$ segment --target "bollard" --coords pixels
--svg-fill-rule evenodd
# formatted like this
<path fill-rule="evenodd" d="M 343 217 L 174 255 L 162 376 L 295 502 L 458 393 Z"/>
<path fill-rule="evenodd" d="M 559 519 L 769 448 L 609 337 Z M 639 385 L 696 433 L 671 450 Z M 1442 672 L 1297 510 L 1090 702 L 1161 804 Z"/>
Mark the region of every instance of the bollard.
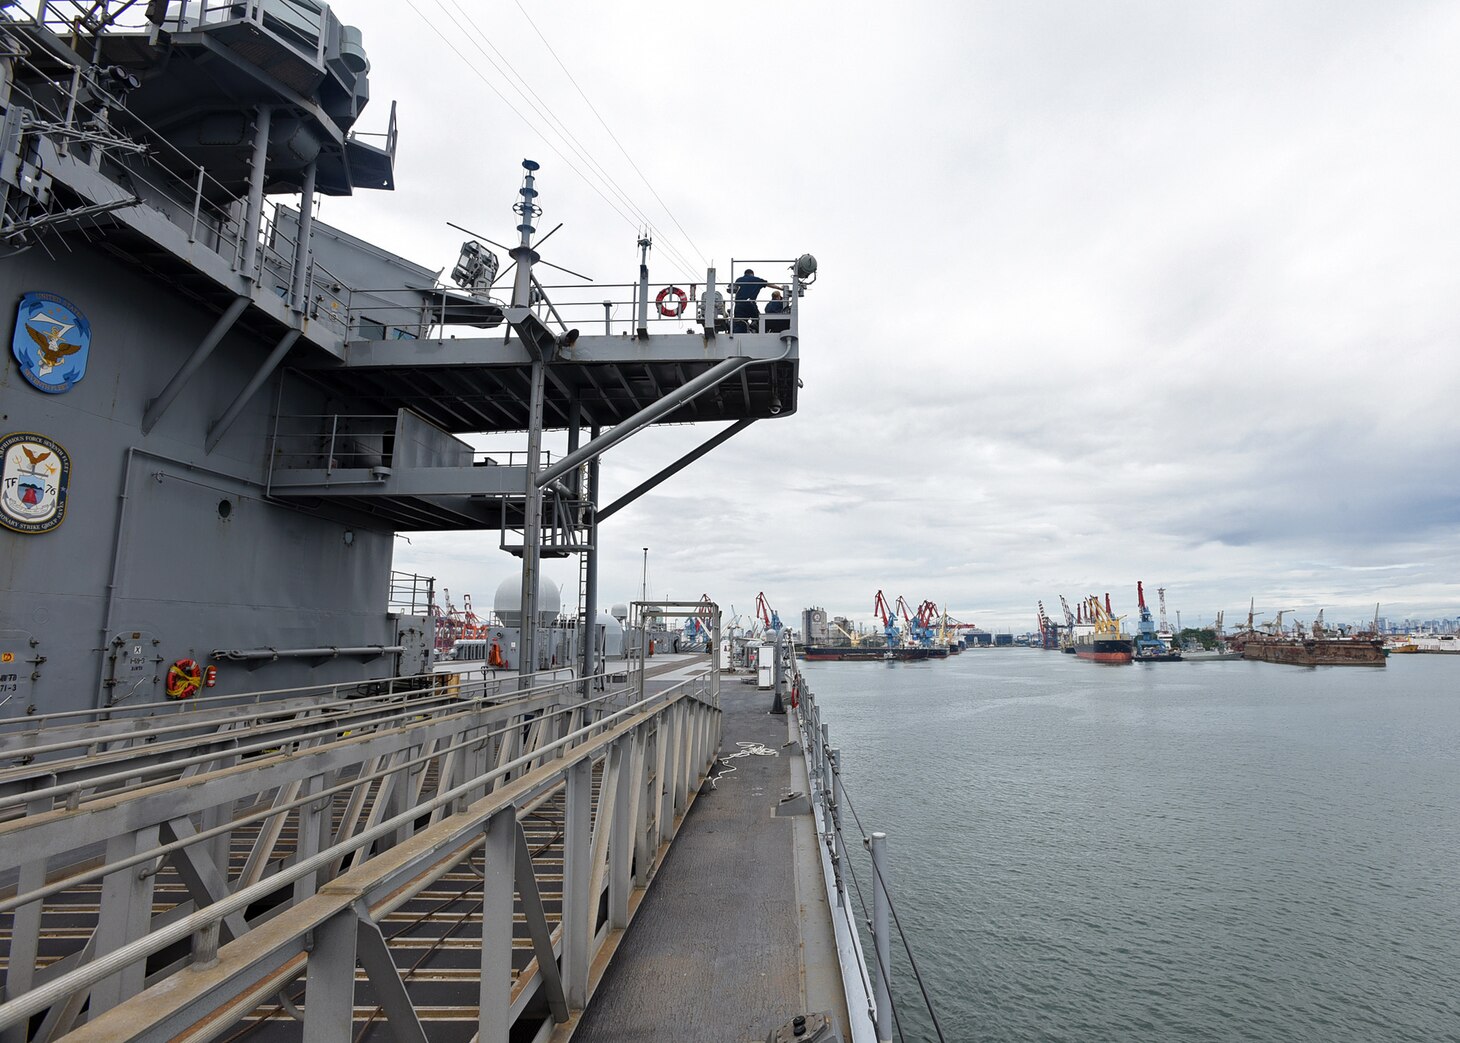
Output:
<path fill-rule="evenodd" d="M 878 967 L 878 971 L 874 978 L 874 992 L 876 1007 L 877 1037 L 880 1043 L 886 1043 L 892 1039 L 893 1023 L 890 993 L 890 907 L 885 884 L 886 862 L 886 833 L 873 832 L 870 844 L 874 878 L 873 885 L 874 894 L 872 932 Z"/>

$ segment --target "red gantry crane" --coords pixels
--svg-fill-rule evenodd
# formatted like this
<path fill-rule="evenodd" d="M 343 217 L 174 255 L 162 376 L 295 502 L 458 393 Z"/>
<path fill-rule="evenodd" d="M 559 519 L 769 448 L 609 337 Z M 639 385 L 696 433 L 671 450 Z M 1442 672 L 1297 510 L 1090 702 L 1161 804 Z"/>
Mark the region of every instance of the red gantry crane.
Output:
<path fill-rule="evenodd" d="M 883 625 L 887 648 L 897 647 L 899 643 L 899 633 L 896 614 L 888 604 L 882 591 L 878 589 L 874 601 L 874 613 Z"/>

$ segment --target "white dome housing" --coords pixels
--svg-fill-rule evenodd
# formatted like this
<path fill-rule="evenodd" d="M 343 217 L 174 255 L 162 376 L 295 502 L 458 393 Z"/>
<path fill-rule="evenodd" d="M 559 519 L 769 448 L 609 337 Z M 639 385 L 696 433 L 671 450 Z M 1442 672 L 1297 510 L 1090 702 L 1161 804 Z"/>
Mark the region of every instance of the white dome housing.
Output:
<path fill-rule="evenodd" d="M 494 613 L 504 626 L 521 629 L 521 577 L 508 577 L 498 586 L 494 599 Z M 557 587 L 550 583 L 539 588 L 537 618 L 541 626 L 550 625 L 559 615 L 561 608 L 561 597 Z"/>
<path fill-rule="evenodd" d="M 622 623 L 611 614 L 600 611 L 597 615 L 597 625 L 603 628 L 603 644 L 601 651 L 604 657 L 608 659 L 619 659 L 623 657 L 624 651 L 624 629 Z"/>
<path fill-rule="evenodd" d="M 615 603 L 609 610 L 611 616 L 621 624 L 627 620 L 628 616 L 628 606 L 623 603 Z"/>

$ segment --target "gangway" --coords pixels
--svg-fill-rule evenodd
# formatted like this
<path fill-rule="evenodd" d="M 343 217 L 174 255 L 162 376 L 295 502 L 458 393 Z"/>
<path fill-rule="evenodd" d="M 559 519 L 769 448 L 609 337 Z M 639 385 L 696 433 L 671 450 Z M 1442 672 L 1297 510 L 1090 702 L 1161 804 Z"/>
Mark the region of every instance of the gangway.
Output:
<path fill-rule="evenodd" d="M 396 678 L 369 692 L 337 687 L 33 717 L 0 731 L 0 877 L 11 882 L 0 904 L 6 990 L 0 1013 L 3 1037 L 116 1041 L 219 1037 L 247 1029 L 251 1039 L 360 1038 L 376 1020 L 395 1038 L 505 1040 L 564 1024 L 586 1001 L 711 766 L 720 742 L 719 673 L 702 665 L 681 680 L 649 674 L 584 701 L 577 681 L 536 678 L 523 691 L 448 679 L 422 691 L 414 678 Z"/>

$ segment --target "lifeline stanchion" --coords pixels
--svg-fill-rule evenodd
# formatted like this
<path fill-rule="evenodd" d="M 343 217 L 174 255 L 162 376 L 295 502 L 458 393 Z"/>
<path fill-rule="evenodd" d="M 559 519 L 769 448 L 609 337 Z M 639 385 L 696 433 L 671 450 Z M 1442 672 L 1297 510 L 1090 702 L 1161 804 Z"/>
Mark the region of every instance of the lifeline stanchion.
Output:
<path fill-rule="evenodd" d="M 870 849 L 874 872 L 872 933 L 877 962 L 882 970 L 874 982 L 877 1017 L 877 1035 L 879 1041 L 891 1041 L 893 1028 L 890 989 L 890 959 L 889 902 L 885 881 L 886 833 L 874 832 L 870 838 Z"/>

